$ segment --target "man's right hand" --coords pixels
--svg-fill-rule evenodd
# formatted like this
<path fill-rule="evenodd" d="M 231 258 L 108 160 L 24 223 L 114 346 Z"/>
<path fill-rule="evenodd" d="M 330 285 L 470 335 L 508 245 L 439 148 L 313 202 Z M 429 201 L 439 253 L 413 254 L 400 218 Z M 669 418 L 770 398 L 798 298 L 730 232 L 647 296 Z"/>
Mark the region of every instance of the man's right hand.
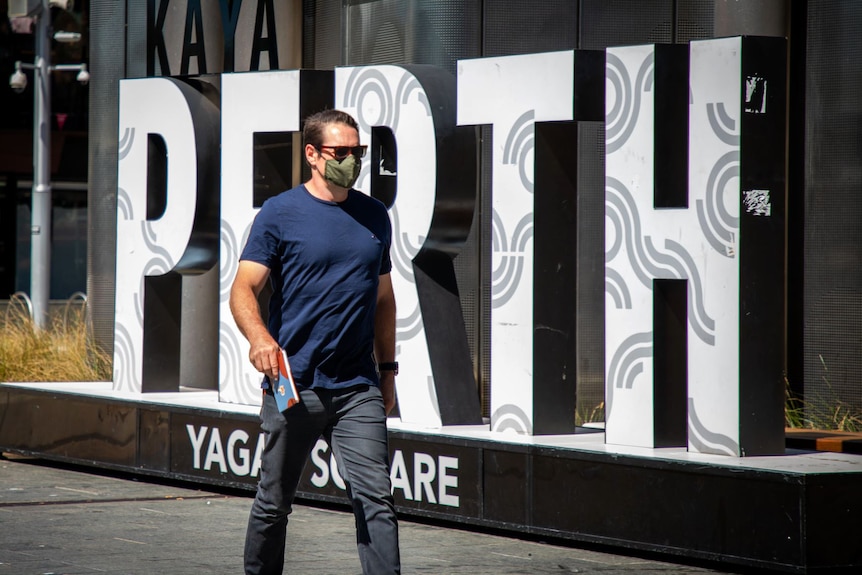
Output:
<path fill-rule="evenodd" d="M 268 376 L 272 381 L 277 381 L 279 369 L 278 366 L 278 355 L 280 351 L 279 345 L 267 333 L 266 337 L 262 337 L 250 342 L 249 359 L 256 370 Z"/>

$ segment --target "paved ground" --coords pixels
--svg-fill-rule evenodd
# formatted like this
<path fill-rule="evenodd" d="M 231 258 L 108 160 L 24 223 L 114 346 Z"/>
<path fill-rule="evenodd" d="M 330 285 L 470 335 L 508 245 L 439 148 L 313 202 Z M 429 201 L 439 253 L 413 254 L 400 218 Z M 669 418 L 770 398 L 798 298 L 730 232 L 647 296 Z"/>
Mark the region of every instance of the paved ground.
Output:
<path fill-rule="evenodd" d="M 108 573 L 131 575 L 239 574 L 242 570 L 241 557 L 245 523 L 251 500 L 250 492 L 209 491 L 194 485 L 168 483 L 58 464 L 6 454 L 0 458 L 0 575 L 60 575 Z M 660 558 L 617 555 L 595 548 L 577 548 L 567 543 L 520 539 L 495 533 L 462 530 L 451 526 L 402 520 L 400 533 L 404 574 L 466 574 L 475 575 L 592 573 L 601 575 L 648 573 L 689 574 L 732 573 L 708 566 L 671 564 Z M 291 519 L 285 573 L 309 575 L 358 574 L 360 569 L 353 541 L 352 517 L 342 509 L 297 505 Z"/>

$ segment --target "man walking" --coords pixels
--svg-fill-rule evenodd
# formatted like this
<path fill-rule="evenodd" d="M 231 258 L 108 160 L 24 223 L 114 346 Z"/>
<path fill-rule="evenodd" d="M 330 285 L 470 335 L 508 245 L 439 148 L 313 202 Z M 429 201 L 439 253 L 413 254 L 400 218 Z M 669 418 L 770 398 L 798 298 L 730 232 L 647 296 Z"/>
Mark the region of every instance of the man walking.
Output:
<path fill-rule="evenodd" d="M 397 522 L 391 490 L 386 416 L 395 404 L 395 303 L 390 275 L 391 224 L 384 204 L 353 189 L 367 147 L 360 145 L 357 123 L 348 113 L 329 109 L 307 118 L 303 130 L 304 156 L 312 175 L 307 182 L 266 201 L 258 213 L 242 255 L 230 295 L 230 309 L 239 328 L 250 344 L 250 362 L 264 375 L 261 423 L 267 442 L 261 459 L 261 474 L 248 525 L 244 557 L 246 574 L 282 573 L 288 517 L 303 468 L 316 441 L 322 435 L 332 448 L 355 513 L 357 546 L 365 575 L 400 574 Z M 301 401 L 282 412 L 276 404 L 272 382 L 278 382 L 278 355 L 282 349 L 287 353 Z M 256 298 L 268 279 L 272 285 L 268 325 L 264 325 Z"/>

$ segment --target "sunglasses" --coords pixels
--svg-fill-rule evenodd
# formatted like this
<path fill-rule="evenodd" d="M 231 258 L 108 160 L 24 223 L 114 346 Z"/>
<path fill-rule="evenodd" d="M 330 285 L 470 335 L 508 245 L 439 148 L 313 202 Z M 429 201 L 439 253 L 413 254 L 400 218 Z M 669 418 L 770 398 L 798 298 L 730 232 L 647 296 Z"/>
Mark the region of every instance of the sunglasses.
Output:
<path fill-rule="evenodd" d="M 341 161 L 348 157 L 348 155 L 352 154 L 358 159 L 363 158 L 367 150 L 367 145 L 349 146 L 334 146 L 318 145 L 316 147 L 319 152 L 322 152 L 324 148 L 330 150 L 335 159 Z"/>

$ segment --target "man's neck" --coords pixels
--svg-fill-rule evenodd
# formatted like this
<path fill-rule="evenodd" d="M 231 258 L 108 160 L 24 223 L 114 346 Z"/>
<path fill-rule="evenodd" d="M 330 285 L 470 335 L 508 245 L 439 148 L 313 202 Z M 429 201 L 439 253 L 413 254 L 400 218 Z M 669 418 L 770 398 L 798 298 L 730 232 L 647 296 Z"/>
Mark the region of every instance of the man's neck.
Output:
<path fill-rule="evenodd" d="M 316 198 L 326 201 L 340 203 L 347 199 L 349 190 L 347 189 L 332 185 L 321 178 L 313 177 L 305 183 L 306 189 Z"/>

